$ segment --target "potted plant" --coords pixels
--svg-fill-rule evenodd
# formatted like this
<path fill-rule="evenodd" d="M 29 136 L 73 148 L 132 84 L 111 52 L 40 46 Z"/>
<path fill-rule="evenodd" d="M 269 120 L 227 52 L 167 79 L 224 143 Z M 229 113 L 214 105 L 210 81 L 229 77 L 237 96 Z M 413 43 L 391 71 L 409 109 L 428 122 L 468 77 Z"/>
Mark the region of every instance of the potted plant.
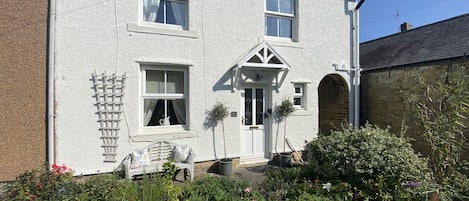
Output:
<path fill-rule="evenodd" d="M 281 103 L 281 104 L 277 106 L 277 110 L 278 116 L 280 121 L 284 120 L 284 138 L 283 153 L 280 154 L 280 158 L 279 165 L 283 167 L 288 166 L 290 165 L 291 157 L 291 153 L 287 153 L 286 150 L 286 133 L 287 123 L 287 119 L 295 110 L 295 109 L 292 102 L 288 99 L 284 99 Z"/>
<path fill-rule="evenodd" d="M 232 159 L 228 159 L 227 157 L 226 150 L 226 141 L 224 127 L 224 120 L 228 115 L 228 109 L 224 103 L 218 102 L 214 105 L 214 106 L 211 111 L 211 117 L 215 124 L 216 126 L 221 121 L 224 146 L 224 159 L 220 160 L 219 164 L 219 168 L 220 174 L 227 176 L 230 176 L 232 173 Z"/>

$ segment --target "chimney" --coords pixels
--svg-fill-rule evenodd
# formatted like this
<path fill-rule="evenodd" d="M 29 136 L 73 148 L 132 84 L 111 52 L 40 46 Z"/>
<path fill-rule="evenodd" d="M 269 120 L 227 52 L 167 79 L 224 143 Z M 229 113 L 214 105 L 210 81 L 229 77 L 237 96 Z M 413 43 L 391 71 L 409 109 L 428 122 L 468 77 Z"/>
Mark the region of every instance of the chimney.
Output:
<path fill-rule="evenodd" d="M 409 30 L 413 27 L 412 26 L 410 23 L 406 22 L 402 23 L 400 26 L 401 32 L 404 32 Z"/>

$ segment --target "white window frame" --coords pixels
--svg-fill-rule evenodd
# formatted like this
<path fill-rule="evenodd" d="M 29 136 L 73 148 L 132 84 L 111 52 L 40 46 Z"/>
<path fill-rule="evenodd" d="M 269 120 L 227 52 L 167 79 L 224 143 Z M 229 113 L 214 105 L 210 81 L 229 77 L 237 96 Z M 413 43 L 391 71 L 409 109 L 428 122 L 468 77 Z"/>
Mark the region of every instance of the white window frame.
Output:
<path fill-rule="evenodd" d="M 178 30 L 188 30 L 189 28 L 189 4 L 188 0 L 160 0 L 163 1 L 168 1 L 181 3 L 185 4 L 185 26 L 180 25 L 163 23 L 155 22 L 149 22 L 144 20 L 143 15 L 143 0 L 138 0 L 139 2 L 139 10 L 138 14 L 139 22 L 140 25 L 151 26 L 159 28 L 173 29 Z M 166 14 L 164 14 L 165 20 L 166 22 Z M 166 13 L 166 8 L 164 10 Z M 166 4 L 163 5 L 166 6 Z"/>
<path fill-rule="evenodd" d="M 278 12 L 272 11 L 267 10 L 267 0 L 264 0 L 264 10 L 265 14 L 264 19 L 264 35 L 267 37 L 277 38 L 280 39 L 288 39 L 291 41 L 295 40 L 296 26 L 296 20 L 297 4 L 297 0 L 293 0 L 293 9 L 292 14 L 288 13 L 284 13 L 279 11 Z M 280 36 L 280 24 L 278 20 L 283 18 L 291 20 L 291 28 L 290 26 L 291 32 L 291 37 L 286 37 Z M 276 36 L 267 35 L 267 28 L 265 24 L 266 24 L 267 17 L 272 17 L 277 18 L 277 28 L 277 32 Z M 276 0 L 279 5 L 281 0 Z M 279 6 L 278 4 L 279 8 L 280 10 L 280 5 Z"/>
<path fill-rule="evenodd" d="M 300 98 L 301 101 L 300 105 L 296 105 L 294 100 L 293 100 L 294 106 L 297 109 L 306 109 L 306 85 L 301 83 L 295 83 L 294 86 L 294 92 L 293 99 L 294 99 L 299 98 Z M 297 88 L 300 88 L 300 92 L 298 94 L 296 91 Z"/>
<path fill-rule="evenodd" d="M 189 110 L 188 81 L 188 71 L 187 67 L 169 67 L 154 65 L 141 65 L 141 92 L 139 112 L 140 116 L 140 123 L 139 121 L 140 129 L 145 133 L 152 133 L 151 131 L 159 130 L 168 131 L 178 131 L 188 130 L 189 126 L 188 127 L 189 117 Z M 184 99 L 186 106 L 186 124 L 182 125 L 157 126 L 144 126 L 144 99 L 167 99 L 165 100 L 172 99 Z M 159 71 L 163 71 L 167 72 L 170 71 L 174 72 L 176 71 L 184 73 L 184 90 L 183 94 L 175 93 L 170 93 L 152 94 L 146 92 L 146 72 L 149 70 Z M 166 79 L 166 72 L 165 74 L 165 81 Z"/>

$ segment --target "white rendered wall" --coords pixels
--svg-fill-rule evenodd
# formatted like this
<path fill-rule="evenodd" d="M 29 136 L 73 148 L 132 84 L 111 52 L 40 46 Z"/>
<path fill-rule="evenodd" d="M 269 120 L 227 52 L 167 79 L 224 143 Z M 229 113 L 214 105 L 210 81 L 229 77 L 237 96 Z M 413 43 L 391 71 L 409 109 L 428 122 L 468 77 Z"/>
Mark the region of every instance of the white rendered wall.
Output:
<path fill-rule="evenodd" d="M 55 125 L 56 141 L 56 163 L 65 164 L 76 170 L 76 174 L 89 174 L 112 171 L 129 152 L 147 145 L 149 140 L 169 137 L 154 135 L 143 137 L 139 133 L 140 88 L 141 78 L 139 61 L 161 63 L 189 64 L 189 110 L 188 115 L 190 131 L 181 137 L 168 138 L 178 143 L 190 145 L 196 153 L 196 161 L 214 160 L 223 157 L 223 144 L 220 127 L 215 128 L 215 136 L 211 130 L 204 127 L 206 112 L 218 101 L 225 102 L 231 112 L 237 112 L 237 117 L 228 117 L 225 121 L 228 157 L 240 157 L 241 102 L 240 91 L 231 92 L 230 68 L 253 47 L 265 40 L 290 64 L 291 69 L 284 83 L 278 92 L 272 89 L 273 106 L 286 98 L 293 98 L 293 81 L 307 81 L 307 111 L 298 111 L 288 119 L 288 137 L 298 149 L 303 149 L 304 144 L 315 137 L 318 130 L 318 87 L 321 80 L 328 74 L 336 73 L 342 75 L 348 83 L 348 75 L 334 70 L 332 63 L 343 62 L 350 67 L 351 53 L 351 44 L 350 15 L 347 1 L 337 0 L 298 1 L 298 42 L 287 42 L 266 38 L 264 34 L 264 1 L 241 0 L 223 1 L 189 0 L 189 31 L 180 31 L 173 35 L 169 34 L 141 33 L 132 28 L 138 25 L 138 0 L 89 0 L 71 1 L 57 0 L 55 81 L 56 119 Z M 125 114 L 119 134 L 117 163 L 104 163 L 102 153 L 98 119 L 91 76 L 93 72 L 101 73 L 106 71 L 110 73 L 127 74 L 126 87 L 124 100 Z M 282 150 L 283 121 L 279 132 L 278 151 Z M 272 139 L 276 140 L 277 124 L 272 124 Z"/>

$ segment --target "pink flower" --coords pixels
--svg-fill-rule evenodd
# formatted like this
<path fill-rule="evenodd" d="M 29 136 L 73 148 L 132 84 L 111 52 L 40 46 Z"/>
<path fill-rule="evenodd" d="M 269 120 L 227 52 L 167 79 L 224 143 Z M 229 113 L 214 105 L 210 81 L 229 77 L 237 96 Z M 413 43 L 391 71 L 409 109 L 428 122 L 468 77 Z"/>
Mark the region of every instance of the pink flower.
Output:
<path fill-rule="evenodd" d="M 62 164 L 62 166 L 56 165 L 57 164 L 52 164 L 52 172 L 57 175 L 57 174 L 61 174 L 69 172 L 73 172 L 74 171 L 66 166 L 64 165 L 66 164 Z"/>
<path fill-rule="evenodd" d="M 251 188 L 250 187 L 246 187 L 244 190 L 244 192 L 250 193 L 251 192 Z"/>

